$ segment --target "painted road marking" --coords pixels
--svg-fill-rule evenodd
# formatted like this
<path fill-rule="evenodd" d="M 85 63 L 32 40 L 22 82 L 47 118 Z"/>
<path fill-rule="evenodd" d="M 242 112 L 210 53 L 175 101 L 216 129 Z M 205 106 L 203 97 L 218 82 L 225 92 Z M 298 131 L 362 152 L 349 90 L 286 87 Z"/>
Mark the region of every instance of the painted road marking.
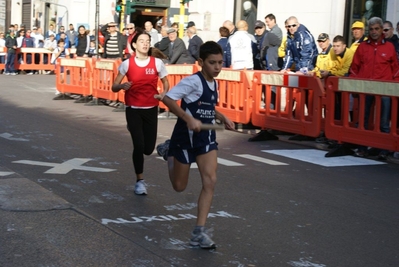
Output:
<path fill-rule="evenodd" d="M 15 138 L 11 137 L 14 135 L 7 133 L 2 133 L 1 135 L 0 133 L 0 137 L 4 138 L 8 140 L 15 141 L 25 141 L 23 142 L 29 141 L 28 139 L 20 138 Z"/>
<path fill-rule="evenodd" d="M 0 170 L 0 176 L 2 177 L 3 176 L 7 176 L 15 173 L 13 172 L 1 172 Z"/>
<path fill-rule="evenodd" d="M 108 223 L 123 224 L 133 224 L 138 223 L 153 222 L 157 221 L 161 222 L 170 221 L 185 220 L 194 219 L 198 218 L 193 214 L 179 214 L 177 215 L 166 215 L 146 216 L 132 217 L 128 220 L 122 218 L 110 219 L 105 218 L 101 219 L 101 223 L 105 225 L 110 224 Z M 208 214 L 208 218 L 214 218 L 218 217 L 227 218 L 240 218 L 239 216 L 233 215 L 227 212 L 223 211 L 216 211 L 218 212 Z"/>
<path fill-rule="evenodd" d="M 247 154 L 234 154 L 234 156 L 236 156 L 251 160 L 267 164 L 272 165 L 288 165 L 288 164 L 281 162 L 268 159 L 260 157 Z"/>
<path fill-rule="evenodd" d="M 380 165 L 387 163 L 383 162 L 351 156 L 329 157 L 330 158 L 325 157 L 326 152 L 321 150 L 311 149 L 299 149 L 297 150 L 262 150 L 262 152 L 282 156 L 293 159 L 310 163 L 326 167 L 356 166 L 369 165 Z"/>
<path fill-rule="evenodd" d="M 217 160 L 218 164 L 219 164 L 230 167 L 240 166 L 244 166 L 245 165 L 237 162 L 236 162 L 228 160 L 221 158 L 217 158 Z M 198 168 L 198 167 L 196 163 L 192 163 L 190 167 L 190 168 L 195 169 L 193 168 Z M 161 157 L 158 157 L 156 158 L 160 159 L 164 161 L 165 160 Z"/>
<path fill-rule="evenodd" d="M 84 166 L 81 165 L 93 159 L 85 158 L 75 158 L 70 160 L 69 160 L 62 163 L 52 163 L 36 161 L 25 160 L 15 161 L 13 163 L 27 164 L 30 165 L 42 166 L 53 167 L 45 172 L 45 173 L 50 174 L 66 174 L 71 171 L 76 169 L 77 170 L 89 171 L 96 172 L 111 172 L 116 170 L 114 169 L 101 168 Z"/>

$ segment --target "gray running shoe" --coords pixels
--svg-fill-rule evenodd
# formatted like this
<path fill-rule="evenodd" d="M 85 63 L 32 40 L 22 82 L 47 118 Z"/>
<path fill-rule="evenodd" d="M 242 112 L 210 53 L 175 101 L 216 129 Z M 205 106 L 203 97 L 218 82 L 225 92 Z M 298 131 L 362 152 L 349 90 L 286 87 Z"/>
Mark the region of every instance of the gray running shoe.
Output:
<path fill-rule="evenodd" d="M 215 249 L 216 247 L 216 245 L 209 235 L 205 229 L 204 231 L 202 231 L 197 234 L 192 233 L 192 237 L 190 240 L 189 244 L 192 246 L 199 246 L 200 248 L 207 249 Z"/>
<path fill-rule="evenodd" d="M 136 182 L 135 187 L 135 191 L 134 189 L 135 194 L 140 195 L 147 195 L 147 191 L 146 186 L 147 188 L 146 182 L 145 184 L 144 180 L 140 180 Z"/>
<path fill-rule="evenodd" d="M 167 161 L 169 147 L 170 141 L 170 139 L 166 140 L 165 142 L 158 145 L 157 145 L 156 149 L 159 156 L 162 156 L 165 161 Z"/>

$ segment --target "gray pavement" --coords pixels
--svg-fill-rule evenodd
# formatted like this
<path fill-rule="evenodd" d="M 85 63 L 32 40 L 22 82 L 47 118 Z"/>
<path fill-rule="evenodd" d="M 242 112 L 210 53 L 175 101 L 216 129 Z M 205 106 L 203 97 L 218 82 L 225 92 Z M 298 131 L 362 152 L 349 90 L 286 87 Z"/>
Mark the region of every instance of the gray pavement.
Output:
<path fill-rule="evenodd" d="M 127 131 L 123 112 L 112 112 L 113 108 L 102 106 L 87 106 L 69 101 L 53 101 L 55 76 L 0 76 L 0 266 L 273 266 L 315 267 L 360 266 L 399 266 L 398 239 L 399 166 L 390 162 L 384 163 L 371 160 L 359 160 L 352 157 L 335 160 L 315 158 L 315 142 L 287 142 L 287 136 L 279 136 L 284 141 L 247 142 L 248 134 L 228 131 L 218 132 L 219 152 L 218 184 L 208 224 L 213 229 L 218 248 L 210 251 L 189 247 L 188 240 L 195 220 L 197 195 L 200 185 L 198 169 L 192 168 L 188 189 L 180 194 L 173 191 L 166 175 L 166 163 L 153 154 L 145 159 L 145 176 L 149 186 L 149 196 L 137 196 L 133 194 L 134 177 L 131 161 L 131 141 Z M 159 120 L 158 143 L 167 139 L 174 125 L 174 120 Z"/>

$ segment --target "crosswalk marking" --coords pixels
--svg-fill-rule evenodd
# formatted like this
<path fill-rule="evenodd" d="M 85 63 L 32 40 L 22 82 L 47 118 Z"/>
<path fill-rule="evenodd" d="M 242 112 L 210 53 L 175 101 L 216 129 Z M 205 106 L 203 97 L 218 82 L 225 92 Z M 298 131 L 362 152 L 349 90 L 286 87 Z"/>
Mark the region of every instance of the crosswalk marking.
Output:
<path fill-rule="evenodd" d="M 255 156 L 248 154 L 234 154 L 234 156 L 237 156 L 243 158 L 248 159 L 259 162 L 271 165 L 280 165 L 280 166 L 284 165 L 288 165 L 288 164 L 281 162 L 268 159 L 256 156 Z"/>
<path fill-rule="evenodd" d="M 237 162 L 236 162 L 228 160 L 221 158 L 217 158 L 217 160 L 218 164 L 219 164 L 230 167 L 239 166 L 243 166 L 245 165 Z M 190 168 L 195 169 L 193 168 L 198 168 L 197 164 L 196 163 L 192 163 L 190 167 Z M 164 160 L 162 157 L 156 157 L 159 159 Z"/>
<path fill-rule="evenodd" d="M 350 156 L 331 157 L 327 158 L 325 157 L 326 151 L 323 151 L 315 149 L 289 149 L 285 150 L 262 150 L 262 152 L 268 153 L 289 158 L 322 166 L 327 167 L 355 166 L 370 165 L 377 165 L 386 164 L 386 163 L 378 161 Z"/>

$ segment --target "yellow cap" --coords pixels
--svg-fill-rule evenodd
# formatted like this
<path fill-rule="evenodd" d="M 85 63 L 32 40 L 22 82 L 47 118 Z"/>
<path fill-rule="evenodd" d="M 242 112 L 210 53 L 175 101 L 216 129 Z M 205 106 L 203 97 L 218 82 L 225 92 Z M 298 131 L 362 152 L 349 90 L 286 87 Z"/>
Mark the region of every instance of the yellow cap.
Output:
<path fill-rule="evenodd" d="M 352 29 L 357 28 L 365 29 L 364 28 L 364 23 L 359 21 L 355 21 L 352 25 Z"/>

